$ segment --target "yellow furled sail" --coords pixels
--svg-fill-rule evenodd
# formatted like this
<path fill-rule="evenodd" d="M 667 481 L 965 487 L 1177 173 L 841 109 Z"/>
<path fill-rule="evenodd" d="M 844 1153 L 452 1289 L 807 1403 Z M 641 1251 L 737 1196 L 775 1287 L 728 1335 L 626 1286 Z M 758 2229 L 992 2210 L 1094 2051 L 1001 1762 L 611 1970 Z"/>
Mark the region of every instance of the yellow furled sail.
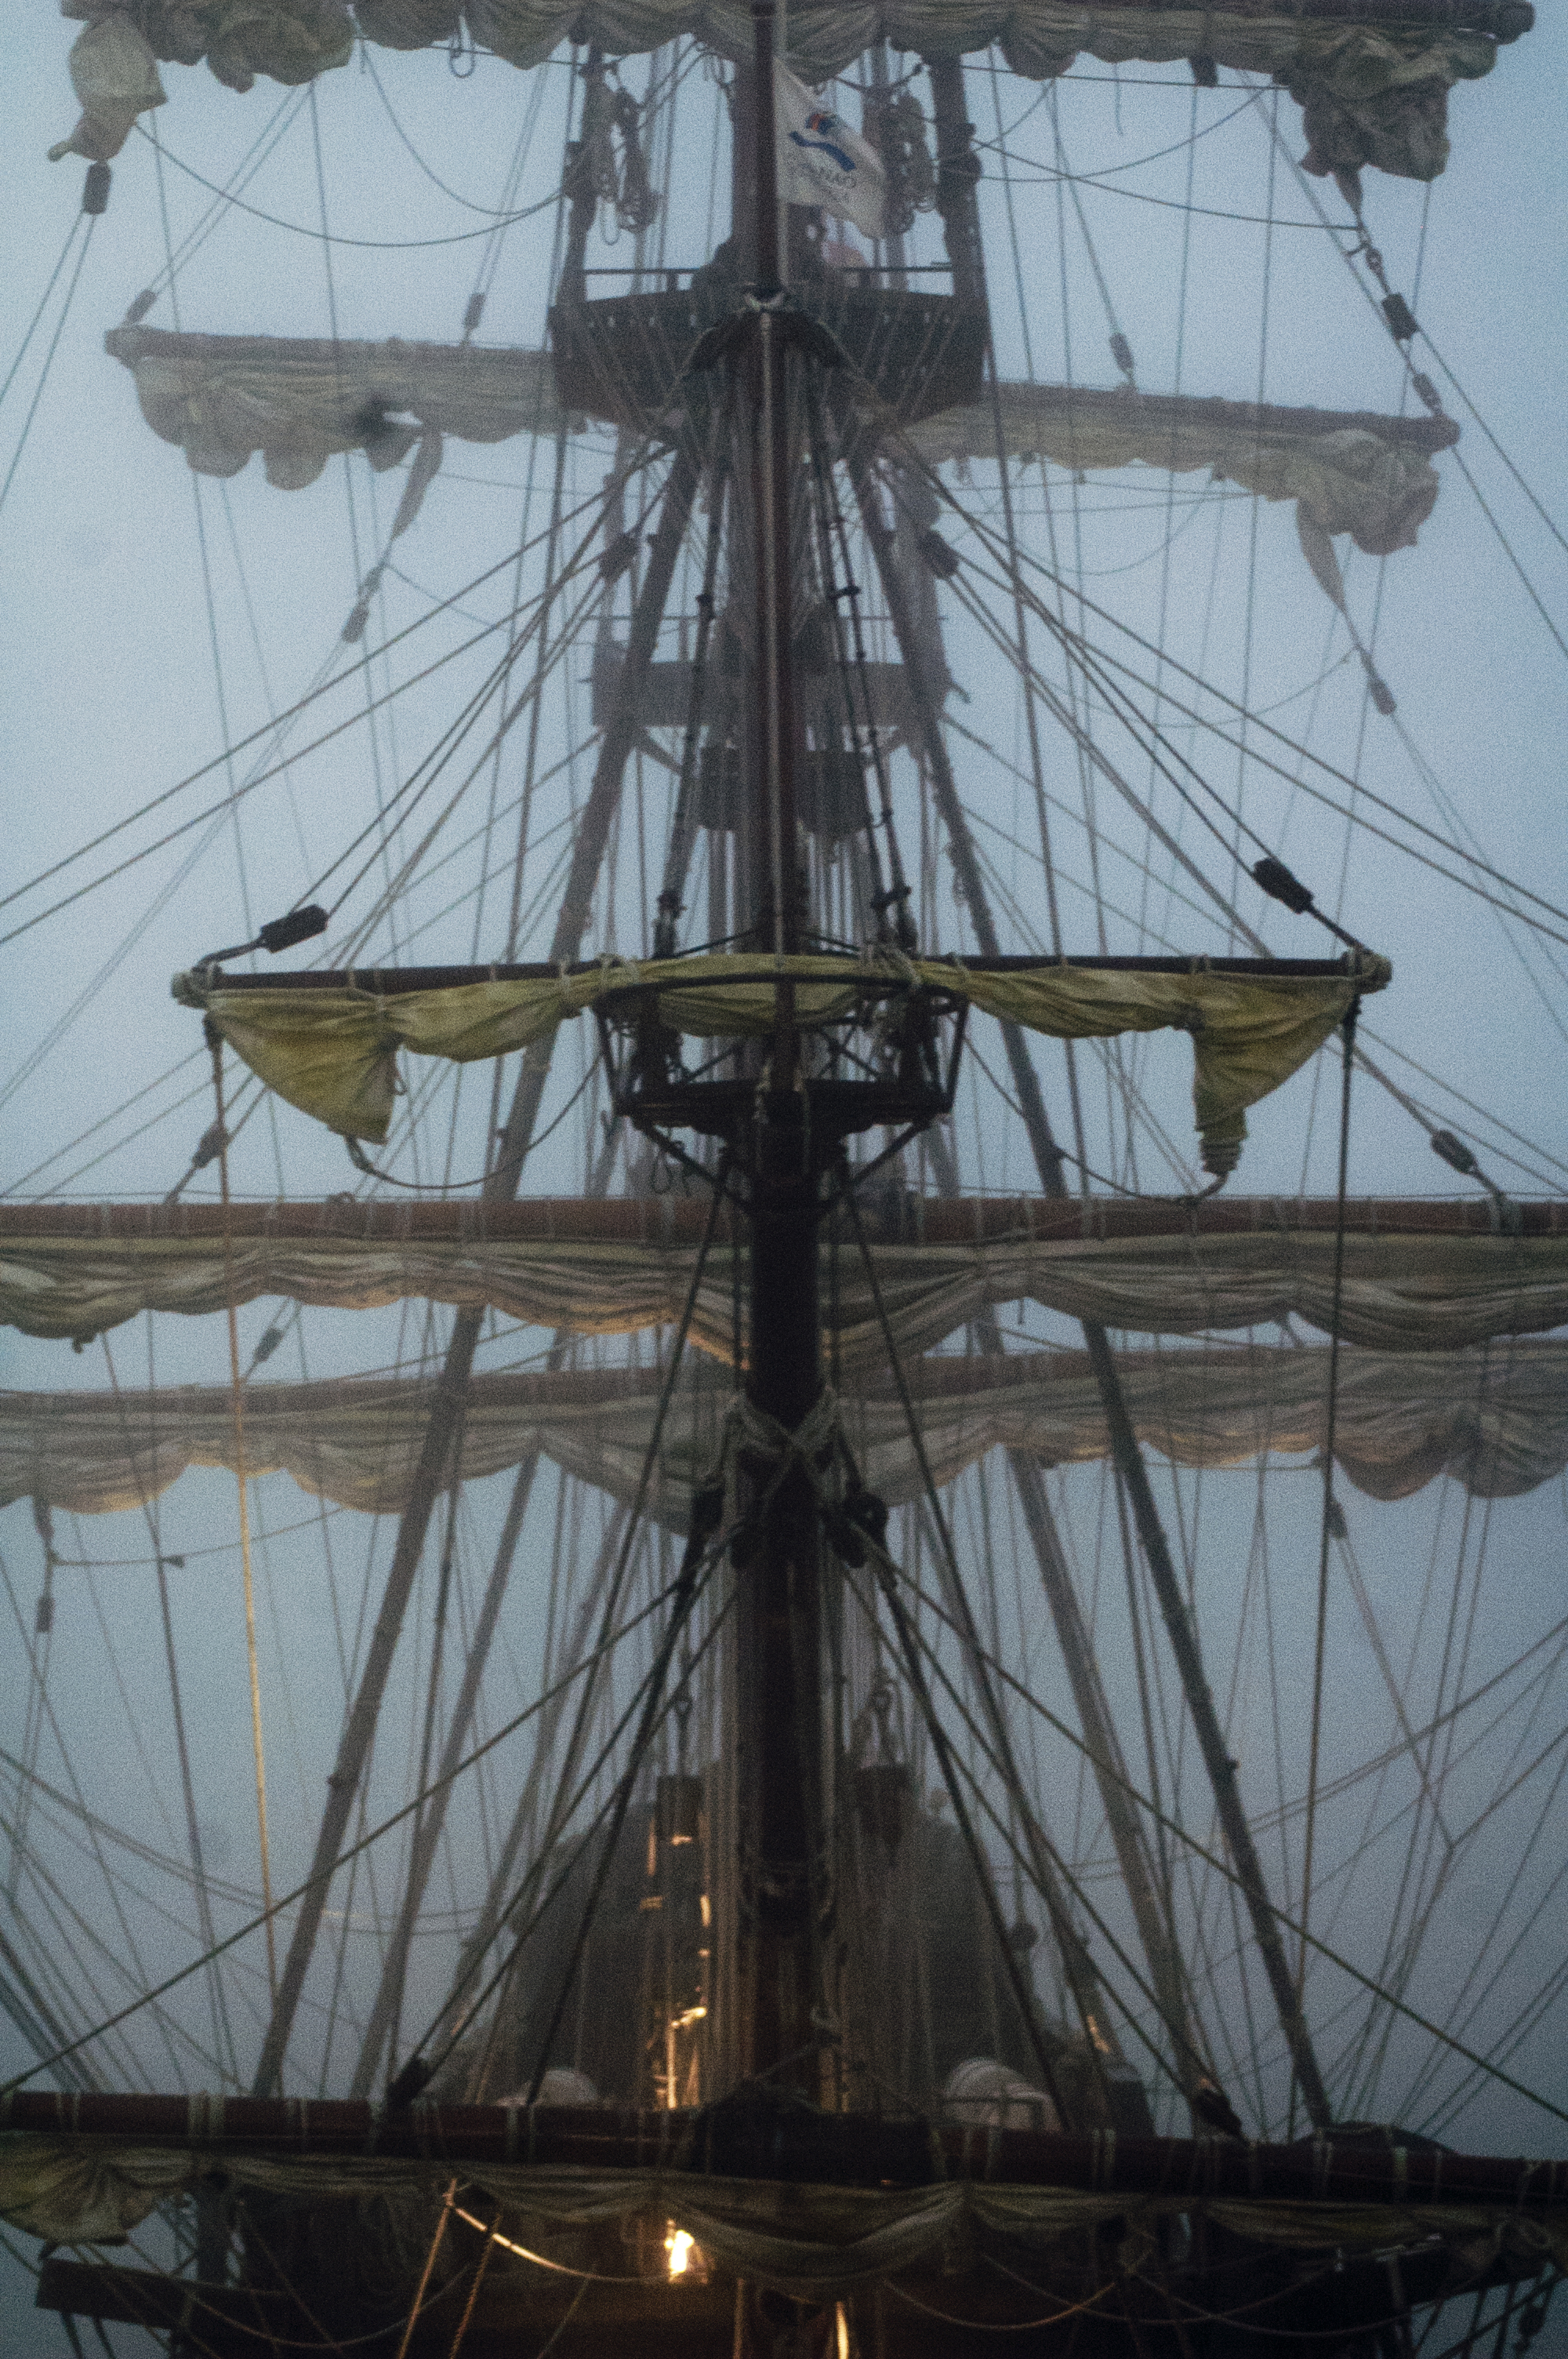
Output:
<path fill-rule="evenodd" d="M 564 1021 L 630 989 L 657 994 L 658 1022 L 676 1032 L 704 1038 L 755 1038 L 772 1029 L 777 982 L 794 982 L 797 1020 L 807 1027 L 844 1018 L 867 996 L 885 997 L 890 983 L 935 989 L 979 1010 L 1046 1036 L 1077 1040 L 1177 1028 L 1193 1036 L 1195 1116 L 1208 1169 L 1229 1170 L 1246 1134 L 1245 1111 L 1290 1078 L 1332 1034 L 1359 995 L 1385 987 L 1392 973 L 1387 960 L 1355 952 L 1339 973 L 1306 975 L 1217 972 L 1197 960 L 1187 972 L 1154 972 L 1051 964 L 1000 970 L 924 958 L 890 963 L 844 957 L 722 954 L 636 964 L 609 961 L 574 972 L 458 983 L 426 990 L 385 991 L 372 973 L 334 985 L 235 989 L 199 970 L 175 977 L 174 996 L 203 1014 L 261 1081 L 291 1103 L 345 1136 L 383 1143 L 393 1114 L 398 1051 L 465 1062 L 493 1058 L 548 1040 Z"/>

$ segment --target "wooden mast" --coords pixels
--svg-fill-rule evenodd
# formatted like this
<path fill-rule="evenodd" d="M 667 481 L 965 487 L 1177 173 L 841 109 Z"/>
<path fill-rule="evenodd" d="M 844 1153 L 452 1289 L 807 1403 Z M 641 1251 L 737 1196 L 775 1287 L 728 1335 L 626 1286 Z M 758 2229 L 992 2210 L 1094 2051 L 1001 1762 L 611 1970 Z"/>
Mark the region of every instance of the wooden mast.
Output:
<path fill-rule="evenodd" d="M 819 1527 L 812 1485 L 797 1463 L 779 1479 L 771 1452 L 741 1462 L 752 1493 L 769 1491 L 754 1555 L 738 1568 L 737 1651 L 739 1888 L 737 1983 L 741 2015 L 736 2052 L 745 2077 L 810 2090 L 816 2053 L 811 2015 L 816 1986 L 813 1858 L 819 1822 Z M 741 365 L 754 542 L 755 667 L 750 752 L 756 844 L 753 920 L 758 940 L 784 958 L 801 948 L 795 802 L 796 734 L 791 664 L 792 568 L 786 343 L 777 306 L 784 285 L 773 85 L 774 0 L 753 0 L 749 101 L 752 329 Z M 793 987 L 781 982 L 749 1148 L 751 1308 L 745 1397 L 770 1427 L 795 1433 L 817 1402 L 822 1386 L 817 1294 L 819 1166 L 806 1114 Z"/>

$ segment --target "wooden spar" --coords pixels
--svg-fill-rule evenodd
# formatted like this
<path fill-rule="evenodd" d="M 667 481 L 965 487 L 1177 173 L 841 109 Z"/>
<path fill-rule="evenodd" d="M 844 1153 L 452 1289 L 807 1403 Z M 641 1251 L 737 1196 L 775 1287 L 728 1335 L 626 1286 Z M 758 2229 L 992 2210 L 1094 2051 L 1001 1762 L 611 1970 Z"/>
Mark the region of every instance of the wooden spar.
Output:
<path fill-rule="evenodd" d="M 935 2125 L 924 2119 L 771 2110 L 762 2118 L 718 2107 L 695 2111 L 422 2104 L 400 2113 L 363 2101 L 20 2091 L 0 2094 L 0 2131 L 102 2141 L 106 2160 L 114 2144 L 191 2153 L 423 2160 L 438 2180 L 460 2169 L 507 2163 L 852 2185 L 925 2186 L 939 2178 L 1164 2196 L 1379 2205 L 1493 2204 L 1530 2216 L 1568 2202 L 1568 2161 L 1450 2153 L 1430 2141 L 1402 2145 L 1398 2129 L 1269 2145 L 1219 2137 L 1144 2139 Z"/>
<path fill-rule="evenodd" d="M 224 993 L 351 989 L 384 997 L 492 982 L 552 980 L 559 976 L 600 972 L 600 962 L 568 959 L 562 961 L 424 968 L 380 968 L 362 966 L 342 971 L 319 970 L 270 974 L 230 973 L 221 969 L 202 969 L 201 977 Z M 1086 955 L 1003 954 L 994 951 L 962 960 L 967 973 L 1028 973 L 1064 968 L 1091 972 L 1188 975 L 1194 971 L 1192 958 L 1179 955 Z M 1205 956 L 1204 972 L 1250 978 L 1343 978 L 1347 971 L 1346 960 Z M 632 713 L 626 733 L 628 756 L 636 740 L 636 712 Z M 579 863 L 575 863 L 568 896 L 579 880 Z M 591 891 L 594 872 L 589 872 L 583 889 Z M 892 538 L 878 522 L 884 539 Z"/>
<path fill-rule="evenodd" d="M 299 1910 L 253 2086 L 259 2096 L 276 2087 L 326 1903 L 330 1880 L 377 1724 L 381 1705 L 430 1522 L 459 1431 L 484 1312 L 465 1309 L 456 1319 L 363 1670 L 340 1741 L 312 1864 L 311 1881 Z M 618 686 L 615 715 L 602 740 L 589 793 L 578 825 L 572 862 L 552 944 L 555 963 L 578 959 L 587 931 L 594 886 L 605 853 L 636 731 L 638 704 L 697 484 L 697 464 L 685 451 L 676 457 L 665 484 L 659 527 L 636 606 L 631 640 Z M 525 1055 L 492 1168 L 484 1185 L 486 1200 L 514 1197 L 548 1074 L 549 1043 L 539 1043 Z"/>
<path fill-rule="evenodd" d="M 1257 1942 L 1309 2117 L 1321 2129 L 1331 2120 L 1328 2100 L 1283 1945 L 1187 1607 L 1104 1325 L 1082 1321 L 1085 1341 L 1106 1415 L 1117 1469 L 1127 1490 L 1228 1847 L 1238 1873 Z M 937 715 L 914 654 L 914 632 L 890 531 L 881 513 L 866 438 L 849 427 L 845 455 L 899 647 L 905 660 L 925 766 L 983 958 L 996 957 L 999 938 Z M 964 108 L 961 62 L 932 67 L 934 101 L 938 110 L 939 200 L 957 278 L 979 248 L 974 179 L 963 168 L 969 133 Z M 1001 1025 L 1010 1070 L 1043 1186 L 1051 1196 L 1068 1199 L 1062 1153 L 1054 1138 L 1032 1057 L 1020 1026 Z"/>
<path fill-rule="evenodd" d="M 972 148 L 973 130 L 967 118 L 963 62 L 958 56 L 931 61 L 928 68 L 932 92 L 935 158 L 935 197 L 952 270 L 955 295 L 982 303 L 987 300 L 984 252 L 974 191 L 981 168 Z"/>
<path fill-rule="evenodd" d="M 670 1195 L 607 1200 L 533 1197 L 518 1201 L 450 1200 L 430 1202 L 336 1197 L 233 1206 L 231 1232 L 237 1245 L 276 1240 L 388 1244 L 633 1244 L 659 1249 L 695 1244 L 706 1227 L 707 1209 L 700 1199 Z M 1333 1198 L 1256 1198 L 1227 1194 L 1193 1202 L 1182 1197 L 1065 1197 L 1043 1194 L 925 1196 L 909 1193 L 867 1202 L 861 1219 L 872 1243 L 978 1246 L 1020 1238 L 1043 1244 L 1253 1236 L 1262 1239 L 1333 1234 L 1338 1224 Z M 221 1241 L 222 1214 L 216 1203 L 0 1203 L 0 1246 L 32 1240 L 125 1245 Z M 1343 1217 L 1346 1235 L 1371 1238 L 1465 1238 L 1497 1234 L 1496 1212 L 1484 1197 L 1464 1198 L 1349 1198 Z M 1518 1237 L 1568 1236 L 1568 1200 L 1514 1201 Z M 716 1235 L 721 1245 L 741 1234 L 741 1218 L 725 1214 Z"/>

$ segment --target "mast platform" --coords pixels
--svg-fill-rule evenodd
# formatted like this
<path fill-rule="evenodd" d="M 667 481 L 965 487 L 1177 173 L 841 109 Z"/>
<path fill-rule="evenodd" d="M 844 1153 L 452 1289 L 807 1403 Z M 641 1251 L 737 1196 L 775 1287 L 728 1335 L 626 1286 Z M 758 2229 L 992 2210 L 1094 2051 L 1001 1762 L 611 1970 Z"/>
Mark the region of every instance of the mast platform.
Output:
<path fill-rule="evenodd" d="M 737 280 L 699 273 L 690 288 L 556 304 L 549 315 L 550 340 L 560 407 L 641 432 L 655 429 L 680 400 L 680 382 L 700 337 L 737 312 L 742 289 Z M 874 397 L 903 426 L 980 399 L 987 325 L 983 302 L 957 296 L 866 286 L 849 277 L 796 288 L 803 311 L 835 337 L 862 395 Z"/>

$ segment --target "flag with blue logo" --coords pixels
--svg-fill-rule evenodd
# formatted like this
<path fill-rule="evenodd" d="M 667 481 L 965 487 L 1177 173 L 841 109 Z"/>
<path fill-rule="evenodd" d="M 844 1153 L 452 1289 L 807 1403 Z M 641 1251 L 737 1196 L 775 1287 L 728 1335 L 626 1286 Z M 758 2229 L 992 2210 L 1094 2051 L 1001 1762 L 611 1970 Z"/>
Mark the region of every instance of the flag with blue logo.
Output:
<path fill-rule="evenodd" d="M 781 195 L 787 202 L 817 208 L 851 222 L 867 236 L 876 240 L 885 235 L 885 176 L 881 160 L 866 139 L 775 60 L 775 116 Z"/>

